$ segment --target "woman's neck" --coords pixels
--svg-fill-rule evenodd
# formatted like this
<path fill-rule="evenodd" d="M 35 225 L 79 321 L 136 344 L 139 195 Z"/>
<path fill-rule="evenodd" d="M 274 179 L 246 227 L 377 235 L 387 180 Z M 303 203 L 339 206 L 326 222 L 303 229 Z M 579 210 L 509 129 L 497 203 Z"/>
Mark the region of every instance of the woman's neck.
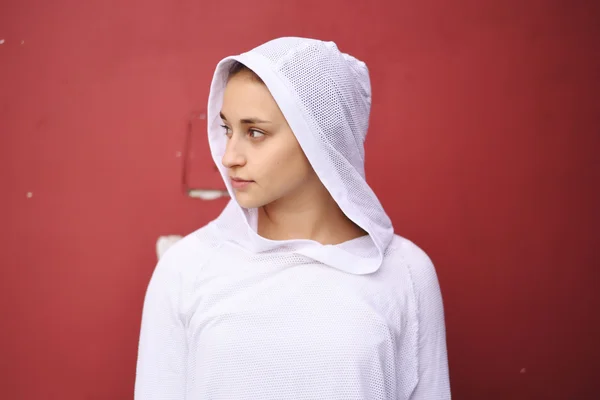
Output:
<path fill-rule="evenodd" d="M 342 211 L 326 189 L 322 187 L 315 190 L 306 190 L 297 195 L 277 200 L 259 208 L 258 223 L 258 235 L 273 240 L 308 239 L 316 241 L 322 244 L 337 244 L 365 235 L 366 232 L 350 220 Z"/>

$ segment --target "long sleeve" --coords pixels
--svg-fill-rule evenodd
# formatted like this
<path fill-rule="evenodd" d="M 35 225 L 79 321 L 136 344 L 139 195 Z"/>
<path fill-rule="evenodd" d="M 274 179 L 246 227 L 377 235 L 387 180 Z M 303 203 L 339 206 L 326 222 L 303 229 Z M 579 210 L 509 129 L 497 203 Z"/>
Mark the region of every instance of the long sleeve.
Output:
<path fill-rule="evenodd" d="M 179 313 L 179 309 L 182 293 L 182 278 L 180 273 L 177 269 L 177 263 L 170 257 L 173 253 L 168 251 L 161 259 L 154 271 L 146 292 L 143 309 L 140 334 L 134 396 L 135 400 L 183 400 L 185 397 L 187 350 L 185 327 Z"/>
<path fill-rule="evenodd" d="M 417 385 L 409 400 L 447 400 L 451 398 L 449 376 L 444 315 L 442 296 L 435 268 L 428 256 L 419 249 L 416 259 L 420 261 L 415 264 L 412 270 L 416 295 L 418 323 L 418 380 Z"/>

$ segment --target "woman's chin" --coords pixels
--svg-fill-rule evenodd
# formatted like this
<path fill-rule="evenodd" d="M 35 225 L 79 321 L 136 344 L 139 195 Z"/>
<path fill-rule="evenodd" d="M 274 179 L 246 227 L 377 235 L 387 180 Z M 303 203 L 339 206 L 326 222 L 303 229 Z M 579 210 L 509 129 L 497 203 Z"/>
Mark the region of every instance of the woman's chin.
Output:
<path fill-rule="evenodd" d="M 236 202 L 243 208 L 258 208 L 264 205 L 264 202 L 260 201 L 262 200 L 256 196 L 251 195 L 242 191 L 236 191 L 234 190 Z"/>

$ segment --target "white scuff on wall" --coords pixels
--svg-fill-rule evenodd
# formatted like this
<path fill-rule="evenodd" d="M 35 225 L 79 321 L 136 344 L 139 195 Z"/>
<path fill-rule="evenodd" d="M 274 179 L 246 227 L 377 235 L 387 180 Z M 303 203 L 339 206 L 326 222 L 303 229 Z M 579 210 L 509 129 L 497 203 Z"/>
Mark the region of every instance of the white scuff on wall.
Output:
<path fill-rule="evenodd" d="M 166 235 L 159 237 L 156 244 L 156 248 L 157 258 L 160 259 L 170 247 L 183 237 L 179 235 Z"/>
<path fill-rule="evenodd" d="M 229 193 L 225 190 L 213 189 L 188 189 L 188 196 L 194 198 L 205 200 L 214 200 L 218 199 L 222 197 L 228 197 Z"/>

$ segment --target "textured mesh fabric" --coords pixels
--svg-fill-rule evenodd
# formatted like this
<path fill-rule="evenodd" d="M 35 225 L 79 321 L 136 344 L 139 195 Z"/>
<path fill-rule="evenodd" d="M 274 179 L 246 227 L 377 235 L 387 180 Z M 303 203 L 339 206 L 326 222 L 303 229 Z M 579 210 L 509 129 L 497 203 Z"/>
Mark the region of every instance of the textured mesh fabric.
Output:
<path fill-rule="evenodd" d="M 256 211 L 243 209 L 232 199 L 218 219 L 174 244 L 160 260 L 152 276 L 144 302 L 135 387 L 135 400 L 292 400 L 433 400 L 450 398 L 443 305 L 436 273 L 430 258 L 412 242 L 393 234 L 388 218 L 365 181 L 363 143 L 367 129 L 370 98 L 368 71 L 363 63 L 338 51 L 334 44 L 299 38 L 285 38 L 272 41 L 250 52 L 223 60 L 217 67 L 209 101 L 209 137 L 215 161 L 220 166 L 224 135 L 216 126 L 227 70 L 234 58 L 256 72 L 268 86 L 316 171 L 344 212 L 370 234 L 333 246 L 323 246 L 309 240 L 269 241 L 256 235 Z"/>
<path fill-rule="evenodd" d="M 450 399 L 442 299 L 433 265 L 425 253 L 408 240 L 395 236 L 386 250 L 383 264 L 378 271 L 368 275 L 348 274 L 293 252 L 269 253 L 252 253 L 225 239 L 213 223 L 175 243 L 160 260 L 149 284 L 144 305 L 135 388 L 135 400 L 279 400 L 283 399 L 304 400 L 429 400 Z M 362 237 L 348 244 L 357 247 L 370 246 Z"/>

